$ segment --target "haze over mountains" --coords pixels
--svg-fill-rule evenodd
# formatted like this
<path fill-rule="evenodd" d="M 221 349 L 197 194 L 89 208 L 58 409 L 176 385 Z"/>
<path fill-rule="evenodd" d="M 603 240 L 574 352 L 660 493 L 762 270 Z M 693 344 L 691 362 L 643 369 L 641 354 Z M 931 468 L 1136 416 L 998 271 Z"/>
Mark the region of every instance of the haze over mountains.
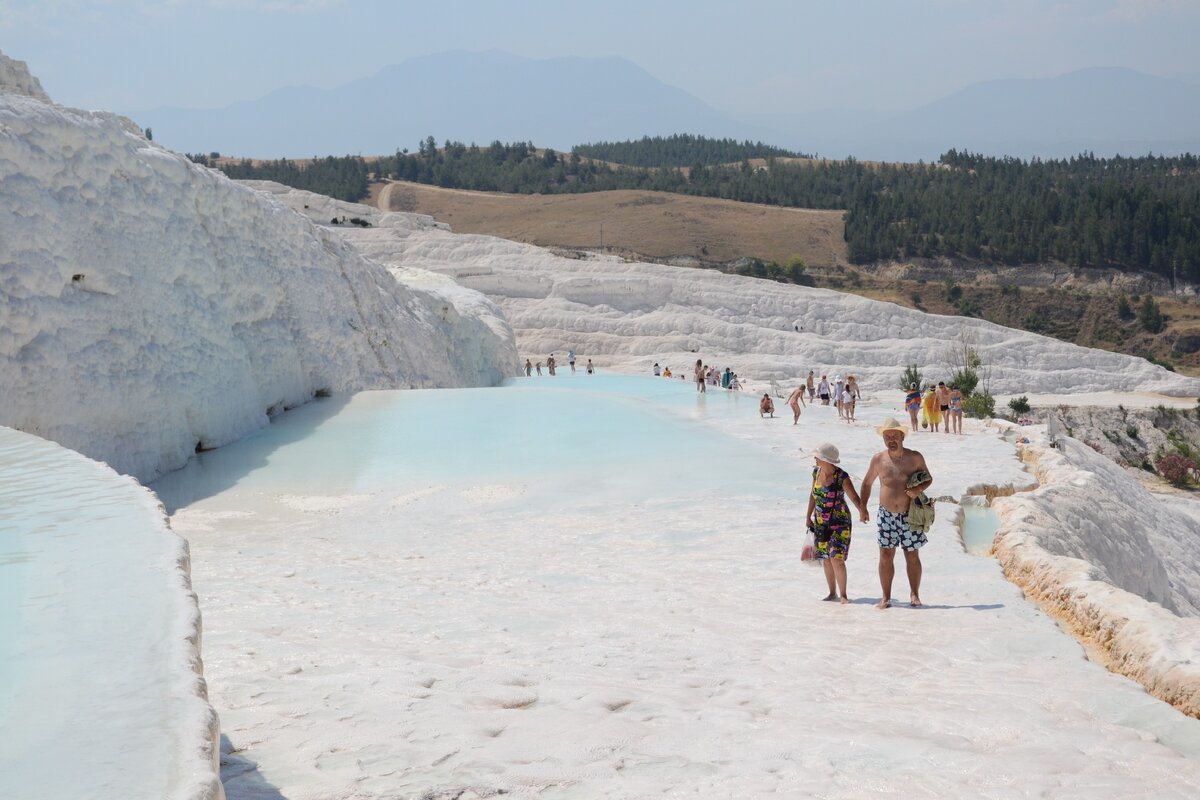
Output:
<path fill-rule="evenodd" d="M 533 60 L 494 50 L 478 53 L 457 51 L 415 58 L 335 88 L 289 87 L 257 99 L 210 110 L 165 108 L 129 114 L 141 126 L 152 127 L 158 141 L 176 150 L 256 157 L 304 157 L 329 154 L 381 155 L 415 147 L 425 136 L 481 143 L 522 140 L 564 151 L 579 143 L 681 133 L 758 140 L 822 156 L 906 161 L 933 160 L 950 148 L 1021 157 L 1065 157 L 1089 150 L 1099 155 L 1200 152 L 1200 85 L 1116 67 L 1084 69 L 1051 79 L 994 80 L 975 84 L 944 98 L 904 112 L 848 110 L 727 115 L 685 91 L 662 83 L 636 64 L 621 58 L 564 58 Z"/>

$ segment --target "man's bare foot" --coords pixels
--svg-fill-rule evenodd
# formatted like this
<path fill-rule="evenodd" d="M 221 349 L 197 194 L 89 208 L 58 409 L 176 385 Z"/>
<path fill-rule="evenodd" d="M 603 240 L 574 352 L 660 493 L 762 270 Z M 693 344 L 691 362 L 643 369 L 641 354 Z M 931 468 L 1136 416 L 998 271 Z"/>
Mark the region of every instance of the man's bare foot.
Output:
<path fill-rule="evenodd" d="M 881 609 L 886 609 L 890 608 L 891 602 L 890 598 L 885 598 L 880 600 L 876 607 L 876 608 Z"/>
<path fill-rule="evenodd" d="M 832 592 L 821 600 L 826 601 L 833 601 L 837 599 L 837 595 Z"/>
<path fill-rule="evenodd" d="M 843 595 L 840 598 L 840 603 L 843 604 L 849 604 L 849 600 L 847 596 Z"/>
<path fill-rule="evenodd" d="M 922 602 L 916 594 L 912 594 L 910 598 L 910 603 L 911 607 L 922 607 Z"/>

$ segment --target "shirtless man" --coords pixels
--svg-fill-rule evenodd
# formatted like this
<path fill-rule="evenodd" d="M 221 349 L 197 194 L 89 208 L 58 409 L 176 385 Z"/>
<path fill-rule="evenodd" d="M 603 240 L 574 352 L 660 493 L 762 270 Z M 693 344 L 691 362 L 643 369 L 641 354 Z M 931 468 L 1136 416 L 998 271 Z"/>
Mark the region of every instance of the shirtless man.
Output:
<path fill-rule="evenodd" d="M 800 406 L 805 403 L 804 397 L 805 389 L 803 385 L 795 389 L 789 396 L 787 402 L 793 411 L 794 420 L 792 424 L 796 425 L 801 414 Z"/>
<path fill-rule="evenodd" d="M 883 609 L 890 608 L 892 584 L 895 572 L 894 559 L 897 546 L 904 551 L 912 607 L 922 606 L 919 594 L 922 569 L 918 550 L 928 542 L 925 532 L 911 530 L 908 526 L 908 512 L 911 501 L 932 484 L 932 480 L 907 488 L 908 477 L 919 470 L 929 471 L 922 453 L 904 447 L 905 426 L 890 417 L 877 430 L 883 438 L 886 449 L 873 457 L 861 486 L 860 521 L 868 522 L 867 506 L 875 478 L 880 480 L 880 505 L 878 511 L 878 540 L 880 548 L 879 573 L 883 596 L 877 607 Z"/>
<path fill-rule="evenodd" d="M 774 404 L 768 393 L 765 393 L 760 401 L 760 418 L 768 414 L 773 420 L 774 408 Z"/>
<path fill-rule="evenodd" d="M 944 429 L 944 433 L 950 434 L 950 412 L 951 392 L 944 382 L 939 382 L 936 394 L 937 401 L 941 415 L 945 425 Z"/>
<path fill-rule="evenodd" d="M 808 398 L 810 402 L 814 400 L 815 396 L 814 371 L 810 370 L 806 379 L 806 386 L 808 393 Z"/>

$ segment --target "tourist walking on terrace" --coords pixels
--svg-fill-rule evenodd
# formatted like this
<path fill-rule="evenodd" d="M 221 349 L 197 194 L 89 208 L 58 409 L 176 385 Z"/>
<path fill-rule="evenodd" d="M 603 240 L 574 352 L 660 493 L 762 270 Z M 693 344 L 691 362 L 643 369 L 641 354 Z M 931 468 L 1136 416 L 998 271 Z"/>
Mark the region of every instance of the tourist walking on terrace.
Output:
<path fill-rule="evenodd" d="M 576 356 L 573 350 L 568 350 L 568 361 L 572 375 L 576 373 Z"/>
<path fill-rule="evenodd" d="M 594 366 L 590 357 L 587 362 L 586 369 L 586 374 L 594 374 Z"/>
<path fill-rule="evenodd" d="M 904 402 L 905 408 L 909 413 L 912 432 L 918 432 L 918 414 L 920 410 L 922 396 L 917 383 L 911 383 Z"/>
<path fill-rule="evenodd" d="M 532 365 L 530 359 L 527 358 L 524 367 L 524 371 L 527 377 L 531 376 L 532 370 Z"/>
<path fill-rule="evenodd" d="M 815 399 L 814 370 L 809 370 L 806 380 L 806 387 L 808 394 L 808 398 L 811 403 Z"/>
<path fill-rule="evenodd" d="M 949 412 L 954 434 L 962 435 L 963 406 L 963 395 L 956 385 L 951 386 L 949 402 Z"/>
<path fill-rule="evenodd" d="M 655 362 L 652 369 L 654 376 L 659 377 L 661 374 L 661 370 L 659 364 Z"/>
<path fill-rule="evenodd" d="M 849 424 L 854 421 L 855 397 L 848 383 L 843 390 L 841 401 L 841 410 L 844 420 Z"/>
<path fill-rule="evenodd" d="M 939 411 L 944 423 L 944 433 L 950 434 L 950 390 L 944 382 L 939 382 L 938 387 L 936 392 Z"/>
<path fill-rule="evenodd" d="M 879 577 L 883 596 L 877 607 L 883 609 L 891 607 L 893 582 L 895 571 L 894 560 L 897 547 L 904 552 L 912 607 L 922 606 L 919 594 L 922 572 L 919 550 L 928 540 L 924 530 L 913 530 L 908 523 L 912 501 L 933 484 L 923 454 L 904 447 L 905 427 L 892 417 L 876 429 L 883 438 L 885 449 L 874 456 L 862 483 L 860 511 L 860 521 L 868 521 L 867 508 L 874 480 L 880 480 L 880 504 L 878 508 Z M 910 478 L 923 471 L 925 479 L 909 486 Z"/>
<path fill-rule="evenodd" d="M 927 389 L 922 401 L 922 428 L 926 428 L 931 432 L 936 432 L 941 418 L 940 412 L 938 409 L 936 390 L 934 386 L 930 384 Z"/>
<path fill-rule="evenodd" d="M 797 424 L 801 413 L 800 406 L 805 404 L 804 398 L 805 388 L 802 384 L 794 390 L 789 396 L 787 401 L 793 412 L 793 425 Z"/>
<path fill-rule="evenodd" d="M 839 467 L 840 457 L 838 449 L 830 443 L 821 443 L 811 453 L 815 460 L 812 483 L 806 516 L 807 528 L 813 531 L 816 559 L 821 561 L 830 593 L 822 600 L 831 601 L 839 599 L 842 604 L 848 604 L 846 562 L 851 541 L 852 518 L 846 501 L 847 497 L 859 510 L 861 517 L 865 519 L 865 500 L 860 498 L 849 475 Z"/>
<path fill-rule="evenodd" d="M 547 359 L 547 364 L 548 372 L 550 376 L 556 376 L 556 361 L 552 352 Z"/>
<path fill-rule="evenodd" d="M 542 376 L 542 366 L 543 366 L 541 361 L 537 362 L 535 367 L 537 376 Z"/>
<path fill-rule="evenodd" d="M 829 406 L 830 388 L 826 375 L 822 375 L 821 378 L 818 389 L 818 395 L 821 400 L 821 404 L 825 406 Z"/>
<path fill-rule="evenodd" d="M 706 393 L 704 366 L 701 359 L 697 359 L 694 372 L 697 391 L 701 393 Z"/>

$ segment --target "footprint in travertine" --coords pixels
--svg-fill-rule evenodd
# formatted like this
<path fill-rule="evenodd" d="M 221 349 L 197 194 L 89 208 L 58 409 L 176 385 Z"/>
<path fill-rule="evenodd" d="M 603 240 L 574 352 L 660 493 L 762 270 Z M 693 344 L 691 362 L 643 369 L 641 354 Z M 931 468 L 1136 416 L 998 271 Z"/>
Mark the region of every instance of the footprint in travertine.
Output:
<path fill-rule="evenodd" d="M 605 701 L 601 704 L 609 711 L 615 713 L 620 712 L 632 703 L 632 700 L 628 699 L 618 699 L 616 700 Z"/>
<path fill-rule="evenodd" d="M 529 687 L 535 685 L 535 682 L 528 678 L 517 676 L 519 677 L 513 677 L 503 680 L 502 683 L 507 686 L 522 687 Z"/>
<path fill-rule="evenodd" d="M 496 709 L 526 709 L 536 704 L 539 698 L 536 693 L 516 687 L 505 689 L 499 687 L 491 691 L 487 695 L 474 698 L 471 702 L 476 705 Z"/>
<path fill-rule="evenodd" d="M 484 728 L 483 730 L 484 735 L 489 738 L 497 738 L 506 730 L 506 726 L 499 727 Z"/>
<path fill-rule="evenodd" d="M 435 485 L 394 497 L 388 505 L 392 508 L 397 508 L 406 506 L 423 498 L 442 492 L 445 488 L 445 486 Z"/>
<path fill-rule="evenodd" d="M 349 507 L 360 504 L 370 499 L 371 495 L 367 494 L 323 495 L 290 495 L 285 494 L 277 496 L 278 503 L 294 510 L 312 514 L 336 514 Z"/>
<path fill-rule="evenodd" d="M 418 681 L 419 685 L 426 689 L 431 689 L 437 681 L 437 679 L 432 677 L 428 677 Z"/>
<path fill-rule="evenodd" d="M 514 499 L 525 494 L 526 488 L 520 484 L 492 484 L 490 485 L 473 486 L 458 492 L 463 499 L 476 504 L 485 504 L 496 503 Z"/>

